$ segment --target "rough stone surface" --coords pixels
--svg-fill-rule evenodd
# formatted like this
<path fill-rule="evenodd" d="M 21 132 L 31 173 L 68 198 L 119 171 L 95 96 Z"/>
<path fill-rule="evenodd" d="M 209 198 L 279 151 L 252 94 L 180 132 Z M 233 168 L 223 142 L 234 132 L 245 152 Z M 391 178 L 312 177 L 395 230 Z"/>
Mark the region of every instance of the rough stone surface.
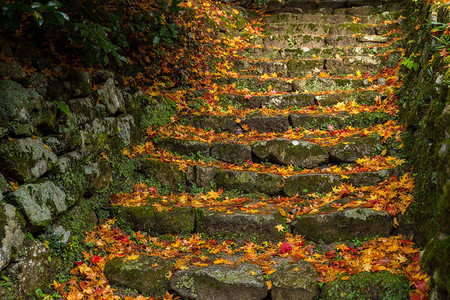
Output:
<path fill-rule="evenodd" d="M 118 219 L 118 220 L 131 227 L 134 231 L 138 231 L 151 232 L 155 225 L 155 210 L 153 206 L 138 206 L 132 207 L 112 206 L 111 215 Z"/>
<path fill-rule="evenodd" d="M 285 233 L 281 232 L 276 229 L 276 225 L 285 225 L 285 221 L 282 215 L 277 211 L 273 211 L 269 213 L 265 214 L 250 213 L 236 212 L 229 214 L 225 212 L 217 212 L 206 209 L 199 209 L 197 213 L 197 224 L 196 231 L 205 233 L 211 236 L 215 236 L 219 235 L 242 240 L 253 240 L 254 237 L 259 241 L 269 240 L 270 241 L 282 241 L 285 237 Z"/>
<path fill-rule="evenodd" d="M 142 159 L 141 162 L 141 167 L 144 173 L 148 176 L 153 177 L 161 183 L 162 185 L 167 187 L 174 191 L 178 191 L 180 186 L 186 185 L 186 176 L 184 172 L 180 171 L 178 165 L 173 165 L 169 163 L 161 162 L 149 159 Z"/>
<path fill-rule="evenodd" d="M 67 79 L 70 82 L 72 95 L 73 98 L 86 97 L 91 93 L 92 81 L 90 75 L 87 71 L 84 71 L 70 70 Z"/>
<path fill-rule="evenodd" d="M 282 115 L 276 116 L 254 116 L 245 118 L 242 122 L 242 124 L 246 124 L 250 130 L 255 130 L 259 132 L 284 132 L 288 130 L 290 125 L 286 116 Z"/>
<path fill-rule="evenodd" d="M 123 114 L 115 118 L 111 117 L 105 118 L 107 126 L 107 133 L 109 137 L 113 137 L 119 140 L 120 143 L 127 146 L 131 144 L 137 144 L 141 141 L 140 131 L 136 128 L 138 128 L 132 115 L 127 114 Z"/>
<path fill-rule="evenodd" d="M 204 142 L 193 141 L 181 139 L 164 138 L 160 139 L 154 141 L 156 146 L 177 154 L 184 155 L 193 155 L 200 154 L 201 156 L 208 157 L 210 154 L 210 148 L 208 143 Z"/>
<path fill-rule="evenodd" d="M 232 116 L 225 116 L 205 115 L 196 116 L 190 121 L 195 127 L 200 128 L 207 130 L 209 129 L 227 131 L 231 132 L 235 132 L 238 127 L 236 123 L 236 117 Z"/>
<path fill-rule="evenodd" d="M 393 174 L 394 175 L 398 175 L 397 169 L 385 169 L 387 170 L 383 170 L 371 172 L 363 172 L 351 174 L 349 180 L 348 178 L 349 183 L 350 183 L 355 186 L 362 186 L 375 185 L 389 178 L 389 175 Z"/>
<path fill-rule="evenodd" d="M 304 261 L 300 261 L 285 266 L 285 267 L 278 270 L 271 276 L 272 284 L 272 290 L 271 295 L 273 300 L 298 299 L 313 300 L 318 298 L 319 294 L 318 282 L 317 280 L 318 274 L 312 265 Z"/>
<path fill-rule="evenodd" d="M 0 36 L 0 56 L 9 57 L 7 58 L 11 58 L 13 57 L 13 53 L 10 46 L 8 41 L 6 38 L 1 35 Z"/>
<path fill-rule="evenodd" d="M 113 182 L 112 170 L 110 164 L 107 160 L 103 159 L 98 159 L 97 162 L 94 162 L 85 166 L 84 167 L 84 173 L 86 180 L 86 191 L 88 195 L 92 195 L 97 191 L 107 186 Z"/>
<path fill-rule="evenodd" d="M 264 107 L 270 107 L 284 109 L 295 106 L 300 107 L 304 107 L 314 105 L 314 101 L 315 97 L 314 94 L 304 93 L 299 93 L 295 94 L 276 95 L 262 96 L 261 99 L 261 105 Z"/>
<path fill-rule="evenodd" d="M 24 225 L 24 221 L 20 214 L 17 211 L 15 207 L 9 204 L 4 203 L 0 203 L 0 270 L 2 270 L 9 262 L 11 258 L 15 255 L 17 251 L 21 249 L 24 239 L 24 234 L 22 228 Z"/>
<path fill-rule="evenodd" d="M 251 160 L 251 147 L 247 145 L 240 144 L 236 144 L 221 142 L 213 142 L 211 146 L 211 156 L 216 159 L 230 163 L 243 163 L 247 161 L 247 160 Z"/>
<path fill-rule="evenodd" d="M 50 224 L 57 215 L 67 210 L 66 197 L 65 193 L 51 181 L 46 181 L 46 182 L 35 184 L 26 184 L 21 186 L 15 191 L 7 195 L 7 199 L 20 207 L 27 219 L 27 223 L 31 229 L 41 229 Z"/>
<path fill-rule="evenodd" d="M 309 240 L 316 242 L 322 241 L 326 243 L 331 243 L 343 240 L 352 240 L 356 238 L 360 238 L 379 236 L 388 236 L 393 225 L 392 217 L 387 212 L 374 210 L 369 208 L 357 208 L 353 209 L 347 209 L 326 214 L 305 215 L 296 220 L 293 231 L 297 234 L 303 235 Z"/>
<path fill-rule="evenodd" d="M 47 94 L 48 85 L 48 81 L 46 77 L 43 74 L 39 73 L 33 73 L 28 77 L 24 79 L 24 86 L 32 86 L 41 96 L 45 97 Z"/>
<path fill-rule="evenodd" d="M 14 80 L 19 80 L 24 79 L 26 75 L 22 67 L 18 64 L 14 62 L 0 62 L 0 76 L 9 77 Z"/>
<path fill-rule="evenodd" d="M 301 174 L 288 177 L 283 187 L 283 191 L 287 196 L 292 196 L 315 192 L 324 193 L 331 191 L 333 187 L 340 184 L 340 176 L 331 174 Z"/>
<path fill-rule="evenodd" d="M 155 233 L 160 234 L 184 234 L 193 232 L 196 220 L 195 219 L 195 213 L 194 208 L 185 206 L 187 207 L 174 207 L 168 211 L 157 212 L 155 215 L 155 223 L 153 228 L 152 228 Z"/>
<path fill-rule="evenodd" d="M 105 275 L 112 285 L 131 289 L 154 296 L 157 296 L 164 293 L 169 287 L 169 283 L 166 278 L 174 263 L 164 258 L 142 255 L 135 260 L 124 261 L 123 259 L 118 258 L 108 262 L 105 266 Z"/>
<path fill-rule="evenodd" d="M 219 170 L 216 176 L 216 182 L 217 186 L 222 188 L 229 189 L 236 189 L 240 191 L 253 192 L 258 192 L 263 193 L 269 195 L 275 195 L 279 193 L 281 189 L 281 186 L 283 181 L 282 177 L 274 174 L 266 173 L 244 172 L 221 170 Z"/>
<path fill-rule="evenodd" d="M 15 82 L 10 80 L 0 80 L 0 126 L 5 126 L 10 121 L 16 121 L 23 124 L 30 123 L 33 125 L 38 125 L 41 121 L 43 112 L 41 111 L 43 99 L 34 89 L 25 89 Z"/>
<path fill-rule="evenodd" d="M 284 139 L 276 139 L 258 143 L 253 146 L 253 154 L 261 160 L 283 165 L 295 165 L 304 168 L 313 168 L 328 161 L 328 150 L 310 142 Z"/>
<path fill-rule="evenodd" d="M 292 126 L 294 127 L 317 128 L 331 124 L 333 127 L 338 128 L 343 127 L 345 123 L 345 120 L 349 118 L 349 115 L 346 113 L 340 113 L 337 115 L 321 114 L 315 115 L 294 113 L 289 115 L 289 120 Z"/>
<path fill-rule="evenodd" d="M 341 162 L 349 162 L 347 163 L 356 162 L 358 158 L 362 158 L 365 156 L 372 156 L 376 148 L 377 139 L 370 136 L 363 137 L 359 136 L 352 136 L 345 139 L 337 145 L 329 147 L 330 159 L 335 160 Z"/>
<path fill-rule="evenodd" d="M 104 84 L 101 88 L 99 88 L 97 92 L 101 101 L 101 103 L 105 105 L 109 113 L 112 115 L 116 114 L 118 112 L 124 112 L 125 104 L 123 96 L 119 89 L 115 86 L 113 78 L 109 78 Z"/>
<path fill-rule="evenodd" d="M 22 180 L 31 180 L 39 178 L 53 167 L 57 160 L 56 156 L 49 148 L 45 146 L 41 138 L 26 138 L 24 139 L 20 139 L 4 142 L 0 144 L 0 169 L 7 175 Z"/>
<path fill-rule="evenodd" d="M 91 99 L 89 98 L 80 98 L 78 99 L 72 99 L 67 102 L 71 112 L 72 116 L 75 118 L 77 125 L 80 125 L 93 121 L 93 120 L 95 116 L 94 111 L 94 107 Z"/>
<path fill-rule="evenodd" d="M 328 300 L 369 299 L 409 299 L 409 287 L 410 283 L 407 277 L 403 274 L 392 274 L 387 271 L 383 271 L 379 272 L 362 272 L 352 276 L 347 280 L 343 280 L 339 279 L 324 285 L 321 295 L 321 299 Z"/>
<path fill-rule="evenodd" d="M 198 187 L 210 187 L 213 182 L 214 184 L 216 177 L 216 175 L 219 169 L 215 167 L 209 167 L 198 165 L 192 167 L 193 172 L 190 184 L 194 184 Z"/>
<path fill-rule="evenodd" d="M 232 267 L 225 265 L 213 265 L 202 268 L 196 268 L 185 270 L 179 270 L 175 272 L 171 279 L 170 284 L 171 288 L 184 297 L 191 299 L 208 300 L 206 299 L 229 300 L 253 300 L 264 299 L 267 295 L 267 287 L 264 280 L 261 267 L 257 265 L 248 263 L 243 263 L 236 267 Z"/>

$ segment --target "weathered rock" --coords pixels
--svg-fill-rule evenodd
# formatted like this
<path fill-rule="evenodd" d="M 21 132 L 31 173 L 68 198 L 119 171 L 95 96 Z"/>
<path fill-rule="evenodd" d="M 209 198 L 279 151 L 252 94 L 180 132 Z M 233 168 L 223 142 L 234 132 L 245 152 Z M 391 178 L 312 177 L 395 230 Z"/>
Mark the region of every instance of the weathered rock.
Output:
<path fill-rule="evenodd" d="M 173 207 L 171 210 L 158 212 L 155 215 L 155 223 L 152 229 L 155 233 L 160 234 L 184 234 L 193 232 L 196 220 L 194 208 L 186 206 L 184 207 Z"/>
<path fill-rule="evenodd" d="M 184 270 L 179 270 L 174 273 L 170 282 L 170 287 L 183 297 L 190 299 L 199 299 L 204 300 L 208 299 L 227 300 L 250 300 L 264 299 L 267 295 L 267 289 L 260 266 L 248 263 L 244 263 L 234 267 L 230 267 L 226 265 L 213 265 L 202 268 L 195 268 Z"/>
<path fill-rule="evenodd" d="M 361 35 L 357 37 L 357 41 L 359 42 L 363 42 L 380 43 L 384 43 L 388 42 L 388 37 L 384 36 L 374 35 Z"/>
<path fill-rule="evenodd" d="M 379 236 L 389 236 L 390 231 L 393 227 L 392 217 L 386 211 L 378 211 L 368 208 L 357 208 L 353 209 L 347 209 L 340 211 L 323 214 L 315 214 L 303 215 L 295 221 L 293 232 L 297 234 L 303 235 L 309 240 L 316 242 L 322 241 L 326 243 L 331 243 L 343 240 L 351 240 L 356 238 L 360 238 Z"/>
<path fill-rule="evenodd" d="M 191 186 L 193 184 L 194 184 L 198 187 L 211 187 L 211 186 L 215 181 L 216 175 L 218 171 L 218 168 L 214 167 L 209 167 L 198 165 L 196 165 L 191 168 L 192 172 L 191 177 L 189 178 Z"/>
<path fill-rule="evenodd" d="M 209 129 L 227 131 L 231 132 L 235 132 L 238 127 L 236 123 L 236 116 L 226 116 L 204 115 L 200 116 L 196 116 L 192 119 L 192 123 L 195 127 L 200 128 L 207 130 Z"/>
<path fill-rule="evenodd" d="M 14 62 L 0 62 L 0 76 L 9 77 L 14 80 L 19 80 L 24 79 L 26 75 L 22 67 L 18 64 Z"/>
<path fill-rule="evenodd" d="M 37 289 L 50 293 L 49 287 L 53 282 L 53 280 L 57 274 L 63 270 L 63 261 L 61 257 L 53 255 L 51 248 L 39 241 L 26 240 L 24 246 L 21 250 L 21 256 L 16 258 L 14 262 L 9 268 L 9 274 L 15 279 L 15 283 L 12 289 L 14 292 L 14 299 L 23 300 L 30 299 L 30 295 L 35 293 Z"/>
<path fill-rule="evenodd" d="M 141 293 L 145 293 L 153 296 L 157 296 L 169 289 L 169 283 L 166 279 L 166 277 L 173 266 L 173 262 L 169 260 L 157 257 L 143 255 L 136 259 L 125 261 L 123 259 L 119 258 L 109 261 L 105 266 L 105 276 L 113 286 L 119 286 L 125 288 L 135 289 Z"/>
<path fill-rule="evenodd" d="M 288 61 L 288 65 L 289 75 L 291 78 L 304 77 L 308 74 L 314 73 L 318 73 L 323 70 L 324 66 L 324 60 L 322 59 L 303 59 L 301 60 L 295 59 Z"/>
<path fill-rule="evenodd" d="M 283 191 L 286 195 L 290 196 L 294 196 L 298 194 L 302 194 L 315 192 L 322 193 L 326 193 L 332 190 L 333 187 L 339 185 L 341 182 L 339 175 L 329 174 L 301 174 L 288 177 L 283 187 Z"/>
<path fill-rule="evenodd" d="M 132 207 L 124 206 L 112 206 L 111 215 L 116 218 L 124 224 L 131 227 L 133 230 L 138 231 L 151 232 L 155 225 L 155 211 L 154 207 L 150 206 L 130 206 Z"/>
<path fill-rule="evenodd" d="M 112 170 L 109 161 L 102 159 L 98 159 L 97 162 L 92 163 L 88 165 L 84 166 L 84 173 L 86 180 L 86 191 L 87 195 L 93 195 L 96 191 L 101 189 L 107 186 L 113 182 Z"/>
<path fill-rule="evenodd" d="M 276 116 L 255 116 L 247 117 L 242 121 L 242 125 L 243 124 L 247 125 L 250 130 L 255 130 L 259 132 L 284 132 L 288 130 L 290 125 L 286 116 L 282 115 Z"/>
<path fill-rule="evenodd" d="M 251 147 L 247 145 L 240 144 L 236 144 L 221 142 L 213 142 L 211 146 L 211 156 L 216 159 L 230 163 L 243 163 L 251 159 Z"/>
<path fill-rule="evenodd" d="M 56 156 L 49 148 L 45 146 L 41 138 L 24 138 L 5 142 L 0 145 L 0 167 L 3 173 L 7 175 L 18 179 L 22 181 L 27 181 L 36 179 L 40 177 L 48 171 L 52 169 L 57 160 Z"/>
<path fill-rule="evenodd" d="M 25 86 L 30 86 L 34 88 L 41 96 L 45 97 L 47 94 L 48 85 L 48 81 L 46 77 L 43 74 L 39 73 L 34 73 L 29 76 L 30 77 L 25 78 L 24 83 Z"/>
<path fill-rule="evenodd" d="M 184 186 L 186 183 L 186 176 L 184 172 L 180 171 L 178 165 L 173 165 L 169 163 L 161 162 L 149 159 L 142 159 L 141 162 L 141 167 L 143 171 L 147 176 L 152 177 L 159 181 L 162 185 L 167 187 L 174 191 L 178 191 L 180 186 Z"/>
<path fill-rule="evenodd" d="M 363 137 L 355 135 L 345 139 L 340 143 L 334 146 L 329 147 L 330 159 L 339 161 L 340 162 L 356 162 L 358 158 L 362 158 L 365 156 L 372 156 L 376 150 L 377 139 L 370 136 Z"/>
<path fill-rule="evenodd" d="M 35 126 L 41 122 L 43 112 L 42 109 L 43 98 L 33 89 L 25 89 L 15 82 L 10 80 L 0 80 L 0 126 L 6 126 L 9 121 L 16 121 L 23 124 L 30 123 Z"/>
<path fill-rule="evenodd" d="M 196 231 L 198 232 L 205 233 L 211 236 L 224 236 L 241 240 L 252 240 L 255 238 L 259 241 L 282 241 L 285 237 L 285 233 L 276 229 L 276 225 L 286 225 L 284 218 L 278 211 L 272 211 L 269 213 L 253 213 L 235 212 L 230 214 L 225 212 L 218 212 L 207 209 L 199 209 L 197 212 L 197 224 Z"/>
<path fill-rule="evenodd" d="M 81 141 L 81 146 L 83 153 L 87 152 L 87 148 L 91 149 L 94 148 L 94 149 L 104 144 L 107 138 L 108 128 L 107 129 L 108 124 L 105 119 L 96 118 L 91 122 L 83 125 L 80 133 Z"/>
<path fill-rule="evenodd" d="M 349 183 L 350 183 L 355 186 L 362 186 L 375 185 L 389 178 L 389 175 L 393 174 L 394 175 L 398 175 L 398 170 L 396 169 L 387 169 L 385 170 L 376 171 L 370 172 L 362 172 L 351 174 L 349 180 L 348 178 Z"/>
<path fill-rule="evenodd" d="M 0 193 L 10 192 L 9 191 L 11 190 L 11 186 L 8 182 L 4 175 L 0 173 Z"/>
<path fill-rule="evenodd" d="M 317 128 L 322 128 L 322 127 L 330 124 L 337 128 L 343 127 L 346 121 L 349 117 L 349 114 L 345 113 L 340 113 L 336 115 L 324 114 L 320 114 L 316 115 L 306 114 L 293 113 L 289 115 L 289 120 L 292 126 L 294 127 Z"/>
<path fill-rule="evenodd" d="M 295 94 L 273 95 L 265 96 L 261 96 L 261 105 L 264 107 L 270 107 L 284 109 L 291 107 L 304 107 L 314 105 L 314 101 L 315 97 L 314 94 L 308 93 L 297 93 Z"/>
<path fill-rule="evenodd" d="M 70 86 L 69 82 L 65 81 L 55 80 L 48 80 L 47 97 L 49 100 L 54 101 L 67 101 L 70 97 L 71 93 Z"/>
<path fill-rule="evenodd" d="M 51 181 L 47 181 L 37 184 L 26 184 L 21 186 L 16 190 L 8 195 L 7 199 L 20 207 L 27 219 L 27 222 L 31 230 L 41 229 L 50 224 L 55 217 L 61 213 L 67 210 L 66 195 L 64 192 Z"/>
<path fill-rule="evenodd" d="M 24 234 L 21 228 L 25 225 L 23 217 L 21 216 L 14 206 L 4 203 L 0 203 L 0 270 L 2 270 L 9 262 L 11 258 L 15 255 L 17 251 L 21 249 L 24 239 Z"/>
<path fill-rule="evenodd" d="M 71 86 L 72 97 L 77 98 L 86 97 L 91 93 L 92 87 L 92 81 L 90 75 L 87 71 L 80 71 L 72 69 L 71 69 L 68 74 L 67 81 L 69 81 Z"/>
<path fill-rule="evenodd" d="M 240 191 L 253 192 L 258 192 L 263 193 L 269 195 L 274 195 L 279 194 L 283 181 L 282 177 L 274 174 L 266 173 L 244 172 L 221 170 L 219 170 L 216 176 L 216 183 L 218 187 L 228 189 L 236 189 Z"/>
<path fill-rule="evenodd" d="M 99 88 L 97 92 L 101 103 L 105 105 L 109 114 L 114 115 L 119 112 L 123 112 L 125 108 L 125 104 L 123 96 L 120 90 L 116 87 L 113 79 L 109 78 L 104 84 L 101 88 Z"/>
<path fill-rule="evenodd" d="M 70 206 L 79 201 L 84 193 L 86 189 L 86 181 L 84 169 L 83 165 L 83 159 L 80 153 L 74 151 L 65 154 L 58 158 L 58 162 L 49 177 L 51 179 L 66 193 L 66 203 Z"/>
<path fill-rule="evenodd" d="M 79 125 L 80 125 L 93 121 L 93 120 L 95 116 L 94 111 L 94 107 L 91 99 L 89 98 L 80 98 L 78 99 L 72 99 L 67 101 L 69 107 L 71 112 L 71 115 L 75 118 L 75 122 Z"/>
<path fill-rule="evenodd" d="M 288 265 L 278 270 L 271 276 L 272 284 L 272 290 L 271 295 L 273 300 L 296 299 L 309 299 L 313 300 L 318 298 L 319 294 L 318 282 L 317 280 L 318 274 L 312 265 L 304 261 L 300 261 Z"/>
<path fill-rule="evenodd" d="M 141 140 L 140 132 L 137 128 L 135 121 L 132 115 L 124 114 L 114 118 L 112 117 L 105 118 L 107 126 L 107 133 L 109 137 L 113 137 L 119 140 L 114 146 L 121 149 L 123 144 L 127 146 L 131 144 L 138 144 Z"/>
<path fill-rule="evenodd" d="M 113 80 L 115 76 L 114 72 L 107 70 L 96 70 L 93 75 L 94 81 L 95 79 L 96 84 L 101 84 L 105 82 L 109 79 L 112 78 Z"/>
<path fill-rule="evenodd" d="M 204 157 L 210 156 L 210 147 L 208 143 L 204 142 L 194 141 L 181 139 L 165 138 L 154 140 L 154 144 L 158 147 L 169 151 L 175 153 L 182 155 L 200 155 Z"/>
<path fill-rule="evenodd" d="M 295 165 L 304 168 L 313 168 L 328 161 L 328 150 L 310 142 L 284 139 L 276 139 L 261 142 L 254 145 L 253 148 L 253 154 L 261 160 L 264 161 L 268 161 L 272 163 L 284 165 Z"/>
<path fill-rule="evenodd" d="M 325 284 L 321 294 L 321 299 L 329 300 L 366 299 L 409 299 L 409 287 L 410 283 L 407 277 L 403 274 L 392 274 L 387 271 L 383 271 L 379 272 L 362 272 L 352 276 L 348 279 L 344 280 L 339 279 Z"/>

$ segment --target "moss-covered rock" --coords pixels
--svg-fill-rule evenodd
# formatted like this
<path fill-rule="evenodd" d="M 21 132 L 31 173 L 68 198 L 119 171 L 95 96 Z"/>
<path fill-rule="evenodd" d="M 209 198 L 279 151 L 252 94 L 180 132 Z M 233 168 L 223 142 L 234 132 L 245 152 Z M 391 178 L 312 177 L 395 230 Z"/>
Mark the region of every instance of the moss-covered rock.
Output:
<path fill-rule="evenodd" d="M 131 227 L 132 230 L 137 231 L 151 232 L 155 226 L 155 210 L 153 206 L 138 206 L 134 207 L 120 206 L 112 206 L 111 211 L 111 215 L 117 219 L 123 226 L 127 227 Z"/>
<path fill-rule="evenodd" d="M 115 86 L 114 79 L 110 78 L 103 84 L 103 86 L 96 91 L 100 99 L 101 103 L 105 105 L 109 114 L 114 115 L 119 112 L 123 112 L 125 109 L 125 104 L 123 96 L 120 90 Z"/>
<path fill-rule="evenodd" d="M 359 159 L 365 156 L 369 157 L 375 155 L 377 139 L 371 136 L 362 137 L 360 136 L 352 136 L 345 139 L 340 143 L 336 145 L 329 148 L 330 155 L 330 159 L 335 160 L 341 162 L 355 162 Z"/>
<path fill-rule="evenodd" d="M 213 142 L 211 145 L 211 156 L 216 159 L 230 163 L 243 163 L 251 159 L 252 156 L 251 147 L 247 145 L 231 143 L 219 142 Z"/>
<path fill-rule="evenodd" d="M 283 180 L 282 177 L 274 174 L 268 173 L 243 172 L 223 170 L 219 170 L 216 176 L 216 181 L 217 187 L 228 189 L 235 189 L 240 191 L 253 192 L 258 192 L 263 193 L 269 195 L 274 195 L 279 194 Z"/>
<path fill-rule="evenodd" d="M 288 65 L 289 77 L 294 78 L 301 77 L 305 77 L 307 74 L 312 73 L 317 73 L 324 69 L 324 60 L 322 59 L 303 59 L 301 60 L 293 59 L 288 61 Z"/>
<path fill-rule="evenodd" d="M 225 265 L 213 265 L 202 268 L 196 268 L 185 270 L 179 270 L 175 272 L 171 279 L 171 288 L 184 297 L 191 299 L 210 299 L 227 300 L 231 299 L 242 300 L 264 299 L 267 295 L 267 289 L 260 266 L 248 263 L 243 263 L 236 267 L 232 267 Z"/>
<path fill-rule="evenodd" d="M 164 149 L 168 151 L 182 155 L 200 155 L 204 157 L 210 156 L 210 147 L 208 143 L 204 142 L 194 141 L 182 139 L 163 138 L 154 140 L 154 144 L 158 147 Z"/>
<path fill-rule="evenodd" d="M 367 237 L 382 236 L 388 236 L 393 226 L 392 218 L 387 212 L 381 211 L 376 211 L 369 208 L 358 208 L 354 209 L 347 209 L 340 211 L 323 214 L 310 214 L 301 216 L 295 221 L 293 231 L 297 234 L 304 235 L 309 240 L 317 242 L 322 241 L 326 243 L 331 243 L 343 240 L 351 240 L 357 238 L 362 239 Z"/>
<path fill-rule="evenodd" d="M 316 299 L 319 295 L 318 280 L 317 282 L 318 274 L 312 265 L 304 261 L 300 261 L 295 263 L 289 264 L 279 269 L 271 276 L 272 284 L 272 288 L 271 295 L 273 300 L 296 299 Z"/>
<path fill-rule="evenodd" d="M 283 187 L 283 192 L 290 197 L 299 194 L 304 194 L 316 192 L 321 193 L 326 193 L 332 190 L 333 187 L 339 185 L 341 182 L 340 176 L 331 174 L 301 174 L 288 177 Z"/>
<path fill-rule="evenodd" d="M 191 123 L 193 126 L 207 130 L 211 129 L 224 131 L 235 132 L 238 127 L 236 121 L 236 117 L 232 116 L 226 116 L 204 115 L 194 116 L 191 120 L 187 120 L 187 122 Z"/>
<path fill-rule="evenodd" d="M 156 257 L 143 255 L 136 259 L 125 261 L 121 258 L 118 258 L 108 262 L 105 266 L 105 275 L 112 285 L 115 286 L 132 289 L 152 296 L 157 296 L 162 294 L 169 289 L 169 282 L 166 278 L 173 266 L 173 262 L 167 259 Z"/>
<path fill-rule="evenodd" d="M 12 257 L 21 249 L 24 239 L 24 234 L 22 230 L 25 224 L 23 218 L 13 205 L 4 203 L 0 203 L 0 270 L 4 268 L 9 262 Z"/>
<path fill-rule="evenodd" d="M 243 121 L 242 119 L 242 123 L 248 126 L 249 130 L 255 130 L 259 132 L 284 132 L 288 130 L 290 125 L 287 117 L 283 115 L 276 116 L 252 116 L 246 117 Z"/>
<path fill-rule="evenodd" d="M 187 207 L 174 207 L 168 211 L 163 211 L 155 213 L 155 221 L 153 226 L 152 231 L 158 234 L 185 234 L 192 233 L 194 230 L 196 220 L 194 208 L 185 206 Z"/>
<path fill-rule="evenodd" d="M 314 94 L 310 93 L 295 93 L 293 94 L 273 95 L 261 96 L 261 106 L 264 107 L 274 108 L 285 109 L 296 106 L 297 107 L 304 107 L 316 104 L 315 103 L 315 98 Z"/>
<path fill-rule="evenodd" d="M 276 226 L 281 225 L 285 226 L 286 223 L 282 215 L 277 211 L 254 213 L 233 212 L 235 213 L 218 212 L 206 209 L 198 209 L 197 212 L 196 223 L 197 221 L 196 232 L 205 233 L 211 236 L 222 237 L 236 238 L 240 240 L 252 240 L 263 241 L 267 240 L 272 241 L 282 241 L 285 237 L 285 232 L 277 230 Z"/>
<path fill-rule="evenodd" d="M 293 113 L 289 115 L 290 124 L 294 127 L 315 128 L 321 128 L 328 125 L 333 125 L 334 128 L 342 128 L 346 122 L 350 115 L 346 113 L 340 113 L 336 115 L 326 114 L 320 114 L 316 115 L 306 114 Z"/>
<path fill-rule="evenodd" d="M 141 167 L 140 167 L 146 176 L 154 178 L 158 181 L 164 186 L 174 191 L 178 191 L 180 187 L 186 185 L 186 176 L 184 172 L 180 171 L 178 165 L 173 165 L 169 163 L 161 162 L 155 160 L 149 159 L 142 159 L 140 162 Z"/>
<path fill-rule="evenodd" d="M 310 142 L 281 139 L 275 139 L 261 142 L 254 145 L 253 148 L 253 154 L 261 160 L 283 165 L 293 165 L 305 168 L 313 168 L 318 166 L 327 162 L 329 157 L 327 149 Z"/>
<path fill-rule="evenodd" d="M 321 295 L 321 299 L 330 300 L 340 299 L 344 300 L 351 299 L 359 300 L 382 299 L 409 299 L 409 280 L 404 274 L 392 274 L 387 271 L 382 271 L 380 272 L 362 272 L 356 275 L 351 276 L 349 280 L 337 280 L 324 285 Z"/>

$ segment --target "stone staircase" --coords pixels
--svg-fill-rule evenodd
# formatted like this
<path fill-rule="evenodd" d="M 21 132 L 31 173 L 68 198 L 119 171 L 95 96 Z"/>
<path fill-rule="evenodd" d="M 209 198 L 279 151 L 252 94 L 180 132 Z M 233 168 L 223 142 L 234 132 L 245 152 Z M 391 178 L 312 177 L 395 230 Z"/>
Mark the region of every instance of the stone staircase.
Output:
<path fill-rule="evenodd" d="M 216 76 L 214 82 L 218 90 L 214 109 L 183 114 L 173 123 L 148 133 L 154 138 L 146 146 L 147 155 L 141 158 L 141 170 L 174 192 L 168 196 L 153 195 L 147 188 L 138 189 L 135 194 L 146 199 L 146 205 L 127 205 L 120 201 L 112 206 L 112 213 L 122 224 L 134 230 L 156 235 L 183 235 L 185 239 L 210 238 L 224 245 L 231 240 L 236 249 L 254 243 L 275 245 L 303 238 L 319 253 L 326 253 L 339 243 L 353 246 L 355 242 L 376 237 L 389 237 L 395 234 L 396 214 L 390 206 L 377 206 L 380 195 L 373 195 L 371 191 L 379 189 L 395 193 L 395 188 L 406 178 L 403 162 L 387 144 L 395 141 L 402 128 L 395 121 L 395 98 L 392 92 L 397 65 L 402 53 L 397 48 L 401 35 L 397 21 L 399 6 L 391 1 L 339 0 L 290 0 L 286 1 L 269 1 L 270 13 L 262 18 L 264 33 L 250 40 L 251 46 L 240 50 L 228 75 Z M 177 265 L 169 283 L 156 280 L 163 287 L 186 299 L 334 299 L 347 299 L 348 294 L 336 294 L 331 287 L 319 288 L 316 270 L 304 258 L 297 261 L 282 255 L 286 252 L 267 251 L 265 265 L 246 262 L 244 254 L 224 246 L 221 259 L 235 263 L 234 267 L 219 263 L 206 266 L 197 263 L 185 269 Z M 151 294 L 161 290 L 142 281 L 159 272 L 173 269 L 173 263 L 145 257 L 123 263 L 117 259 L 106 263 L 105 274 L 112 284 Z M 124 275 L 131 270 L 140 274 L 131 279 Z M 384 287 L 371 287 L 382 295 Z"/>

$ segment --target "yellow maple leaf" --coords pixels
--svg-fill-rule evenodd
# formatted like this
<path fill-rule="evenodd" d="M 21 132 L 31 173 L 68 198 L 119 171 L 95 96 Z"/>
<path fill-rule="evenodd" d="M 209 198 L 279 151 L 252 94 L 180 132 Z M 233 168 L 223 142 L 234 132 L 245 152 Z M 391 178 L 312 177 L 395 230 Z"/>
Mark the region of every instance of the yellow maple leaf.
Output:
<path fill-rule="evenodd" d="M 228 260 L 221 258 L 216 260 L 215 259 L 214 264 L 232 264 L 232 262 Z"/>
<path fill-rule="evenodd" d="M 140 255 L 138 254 L 132 254 L 128 256 L 125 258 L 125 261 L 129 261 L 138 259 Z"/>
<path fill-rule="evenodd" d="M 269 281 L 265 281 L 265 283 L 269 291 L 272 287 L 272 282 L 270 279 Z"/>
<path fill-rule="evenodd" d="M 280 232 L 281 232 L 285 230 L 285 227 L 281 224 L 278 225 L 274 227 Z"/>
<path fill-rule="evenodd" d="M 252 270 L 250 270 L 249 273 L 253 276 L 257 275 L 257 272 L 256 272 Z"/>

